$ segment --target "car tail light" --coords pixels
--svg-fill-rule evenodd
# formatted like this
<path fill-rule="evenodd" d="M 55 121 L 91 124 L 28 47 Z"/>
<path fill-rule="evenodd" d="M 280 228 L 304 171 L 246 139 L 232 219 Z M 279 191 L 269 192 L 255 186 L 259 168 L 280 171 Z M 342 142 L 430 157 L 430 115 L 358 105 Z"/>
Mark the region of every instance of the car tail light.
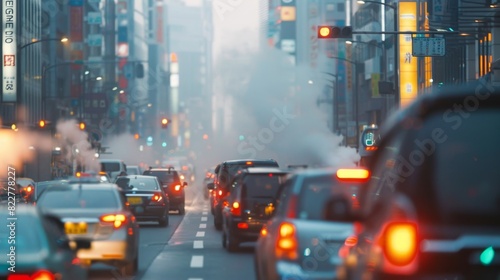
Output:
<path fill-rule="evenodd" d="M 350 236 L 345 240 L 344 245 L 348 247 L 352 247 L 356 245 L 358 241 L 358 240 L 357 236 L 353 236 L 355 235 L 351 236 Z"/>
<path fill-rule="evenodd" d="M 29 186 L 27 187 L 26 188 L 26 192 L 31 193 L 33 190 L 34 189 L 30 186 Z"/>
<path fill-rule="evenodd" d="M 266 226 L 263 226 L 260 232 L 260 235 L 263 236 L 267 236 L 268 232 L 268 231 Z"/>
<path fill-rule="evenodd" d="M 242 222 L 241 222 L 237 224 L 237 227 L 240 229 L 248 229 L 249 227 L 248 223 Z"/>
<path fill-rule="evenodd" d="M 296 195 L 292 195 L 290 198 L 286 217 L 292 219 L 296 218 L 296 214 L 297 202 L 298 197 Z"/>
<path fill-rule="evenodd" d="M 353 168 L 351 169 L 338 169 L 336 173 L 337 178 L 342 181 L 365 181 L 369 179 L 370 175 L 370 174 L 369 170 L 360 168 Z"/>
<path fill-rule="evenodd" d="M 279 227 L 279 231 L 276 243 L 276 253 L 278 258 L 284 258 L 294 260 L 298 258 L 297 248 L 298 246 L 296 237 L 295 233 L 295 227 L 292 223 L 284 222 Z"/>
<path fill-rule="evenodd" d="M 56 279 L 55 275 L 51 272 L 46 270 L 41 270 L 36 272 L 31 275 L 27 274 L 12 274 L 7 277 L 7 280 L 54 280 Z"/>
<path fill-rule="evenodd" d="M 417 229 L 416 224 L 408 222 L 394 222 L 386 225 L 383 237 L 383 247 L 386 258 L 391 263 L 398 266 L 404 266 L 410 264 L 416 256 L 417 250 Z"/>
<path fill-rule="evenodd" d="M 222 196 L 223 192 L 222 190 L 219 190 L 217 194 L 218 194 L 219 197 Z"/>
<path fill-rule="evenodd" d="M 161 193 L 154 193 L 151 199 L 151 204 L 162 204 L 163 206 L 164 202 L 164 201 Z"/>
<path fill-rule="evenodd" d="M 185 176 L 184 175 L 180 175 L 180 179 L 183 180 L 185 179 Z"/>
<path fill-rule="evenodd" d="M 239 202 L 235 201 L 232 205 L 231 210 L 232 215 L 237 216 L 241 216 L 241 206 Z"/>
<path fill-rule="evenodd" d="M 126 216 L 123 214 L 107 214 L 109 215 L 104 215 L 100 217 L 100 221 L 106 223 L 112 223 L 114 228 L 117 229 L 121 227 L 126 224 L 127 220 Z"/>
<path fill-rule="evenodd" d="M 179 185 L 175 185 L 174 189 L 176 190 L 174 191 L 180 191 L 181 187 L 181 185 L 177 184 Z"/>

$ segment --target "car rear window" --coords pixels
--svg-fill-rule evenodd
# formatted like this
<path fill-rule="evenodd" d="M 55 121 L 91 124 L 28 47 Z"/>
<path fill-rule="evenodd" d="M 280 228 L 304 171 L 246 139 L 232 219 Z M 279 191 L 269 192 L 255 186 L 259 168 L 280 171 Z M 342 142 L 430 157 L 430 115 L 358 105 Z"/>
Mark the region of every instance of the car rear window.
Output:
<path fill-rule="evenodd" d="M 351 184 L 340 185 L 333 175 L 309 177 L 304 179 L 300 192 L 297 212 L 299 219 L 312 220 L 324 220 L 324 209 L 328 200 L 333 196 L 337 194 L 343 194 L 358 186 Z"/>
<path fill-rule="evenodd" d="M 225 184 L 229 184 L 235 177 L 238 173 L 239 170 L 250 167 L 280 167 L 277 163 L 273 161 L 248 161 L 252 163 L 247 165 L 247 162 L 226 163 L 222 165 L 219 174 L 219 182 L 223 188 L 229 187 Z"/>
<path fill-rule="evenodd" d="M 122 177 L 120 177 L 116 180 L 116 184 L 122 189 L 127 190 L 135 188 L 139 190 L 159 190 L 159 187 L 157 182 L 154 178 L 152 179 L 142 178 L 138 179 Z"/>
<path fill-rule="evenodd" d="M 36 204 L 40 207 L 51 209 L 75 208 L 88 209 L 118 208 L 119 203 L 117 195 L 115 191 L 104 189 L 100 190 L 96 189 L 86 189 L 83 185 L 82 189 L 59 189 L 57 190 L 49 189 L 45 191 Z"/>
<path fill-rule="evenodd" d="M 161 184 L 169 184 L 177 182 L 180 182 L 180 179 L 178 173 L 174 171 L 169 172 L 167 171 L 146 171 L 142 174 L 144 175 L 153 176 L 157 177 Z"/>
<path fill-rule="evenodd" d="M 280 185 L 284 180 L 285 175 L 277 174 L 271 174 L 249 174 L 244 177 L 243 182 L 243 196 L 248 199 L 255 198 L 270 198 L 272 199 L 276 197 Z"/>
<path fill-rule="evenodd" d="M 419 131 L 415 141 L 414 151 L 418 151 L 428 157 L 419 169 L 422 174 L 414 174 L 420 179 L 418 184 L 412 185 L 414 196 L 421 200 L 417 205 L 426 205 L 418 210 L 425 214 L 426 219 L 438 224 L 464 224 L 477 225 L 482 224 L 499 225 L 500 217 L 500 172 L 494 172 L 499 160 L 500 148 L 498 141 L 500 137 L 500 112 L 496 109 L 484 109 L 470 113 L 467 118 L 456 118 L 450 123 L 451 118 L 444 118 L 442 114 L 436 114 L 426 120 L 424 128 Z M 432 136 L 437 130 L 441 131 L 441 143 L 437 143 L 433 140 Z M 426 187 L 431 188 L 425 191 Z"/>
<path fill-rule="evenodd" d="M 101 165 L 101 171 L 109 172 L 120 171 L 120 163 L 116 162 L 102 162 Z"/>
<path fill-rule="evenodd" d="M 1 255 L 2 263 L 5 263 L 10 246 L 15 245 L 15 254 L 22 254 L 39 253 L 42 249 L 42 238 L 46 238 L 42 225 L 38 219 L 34 216 L 21 214 L 16 216 L 17 219 L 15 225 L 15 244 L 8 243 L 10 233 L 10 228 L 7 226 L 0 227 L 0 239 L 6 242 L 0 242 L 0 250 L 7 253 Z M 0 216 L 3 221 L 7 221 L 7 215 L 0 215 Z M 2 213 L 8 213 L 7 209 L 2 209 Z M 19 258 L 19 262 L 23 263 L 23 258 Z"/>

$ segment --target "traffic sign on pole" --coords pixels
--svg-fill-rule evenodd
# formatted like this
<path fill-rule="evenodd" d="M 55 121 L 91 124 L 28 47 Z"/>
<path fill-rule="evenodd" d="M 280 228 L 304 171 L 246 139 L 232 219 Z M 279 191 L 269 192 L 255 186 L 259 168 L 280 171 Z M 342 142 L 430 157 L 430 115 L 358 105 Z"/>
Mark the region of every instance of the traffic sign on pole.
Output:
<path fill-rule="evenodd" d="M 445 39 L 443 38 L 416 37 L 415 37 L 412 37 L 412 55 L 415 57 L 438 56 L 445 56 Z"/>

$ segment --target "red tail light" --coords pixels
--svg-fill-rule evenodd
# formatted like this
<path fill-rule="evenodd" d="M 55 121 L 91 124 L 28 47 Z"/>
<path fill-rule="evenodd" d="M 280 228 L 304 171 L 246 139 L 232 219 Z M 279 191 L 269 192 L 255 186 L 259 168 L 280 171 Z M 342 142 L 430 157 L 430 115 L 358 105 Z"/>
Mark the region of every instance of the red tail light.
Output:
<path fill-rule="evenodd" d="M 237 226 L 239 229 L 248 229 L 249 227 L 248 223 L 242 222 L 240 223 L 238 223 Z"/>
<path fill-rule="evenodd" d="M 296 236 L 295 234 L 296 232 L 294 225 L 287 222 L 283 222 L 279 228 L 279 232 L 276 243 L 276 253 L 278 258 L 284 258 L 294 260 L 298 258 L 298 254 L 297 252 L 298 246 Z"/>
<path fill-rule="evenodd" d="M 358 240 L 357 236 L 350 236 L 345 240 L 344 245 L 348 247 L 352 247 L 356 245 L 358 241 Z"/>
<path fill-rule="evenodd" d="M 176 190 L 174 191 L 180 191 L 181 187 L 181 185 L 175 185 L 174 189 Z"/>
<path fill-rule="evenodd" d="M 217 194 L 218 194 L 219 197 L 222 196 L 223 192 L 222 190 L 219 190 Z"/>
<path fill-rule="evenodd" d="M 296 195 L 292 195 L 290 198 L 286 217 L 292 219 L 296 218 L 296 214 L 297 202 L 298 197 Z"/>
<path fill-rule="evenodd" d="M 34 190 L 33 189 L 31 186 L 28 186 L 26 189 L 27 192 L 30 193 Z"/>
<path fill-rule="evenodd" d="M 400 222 L 389 223 L 386 227 L 383 238 L 383 247 L 385 255 L 389 262 L 398 266 L 404 266 L 410 264 L 415 258 L 417 251 L 417 228 L 414 223 Z"/>
<path fill-rule="evenodd" d="M 49 271 L 45 270 L 41 270 L 36 272 L 31 275 L 27 274 L 12 274 L 7 277 L 7 280 L 55 280 L 55 275 Z"/>
<path fill-rule="evenodd" d="M 117 229 L 121 227 L 126 224 L 127 220 L 126 216 L 122 214 L 107 214 L 109 215 L 104 215 L 100 217 L 100 221 L 104 223 L 112 223 L 114 228 Z"/>
<path fill-rule="evenodd" d="M 240 203 L 238 202 L 233 202 L 231 209 L 231 211 L 232 215 L 237 216 L 241 216 L 241 210 Z"/>
<path fill-rule="evenodd" d="M 161 193 L 154 193 L 151 199 L 151 202 L 149 203 L 156 204 L 164 204 L 164 201 Z"/>

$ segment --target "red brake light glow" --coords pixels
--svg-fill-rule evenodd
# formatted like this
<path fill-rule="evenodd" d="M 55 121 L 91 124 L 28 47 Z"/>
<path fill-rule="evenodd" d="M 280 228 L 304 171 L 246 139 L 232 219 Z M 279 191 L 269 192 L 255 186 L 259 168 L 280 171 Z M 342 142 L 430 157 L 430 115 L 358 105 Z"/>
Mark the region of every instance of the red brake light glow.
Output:
<path fill-rule="evenodd" d="M 121 214 L 107 214 L 109 215 L 105 215 L 101 216 L 100 220 L 105 223 L 113 223 L 113 227 L 116 229 L 120 228 L 121 226 L 125 224 L 126 220 L 127 220 L 125 215 Z"/>
<path fill-rule="evenodd" d="M 249 225 L 248 224 L 244 222 L 241 222 L 237 224 L 237 227 L 240 229 L 248 229 L 249 227 Z"/>
<path fill-rule="evenodd" d="M 163 199 L 162 198 L 161 194 L 159 194 L 155 193 L 152 198 L 152 201 L 155 202 L 159 202 Z"/>
<path fill-rule="evenodd" d="M 336 173 L 337 178 L 340 180 L 365 180 L 369 178 L 370 177 L 370 173 L 368 170 L 364 169 L 352 168 L 354 169 L 338 169 Z"/>
<path fill-rule="evenodd" d="M 252 161 L 248 161 L 247 160 L 246 165 L 251 165 L 254 163 Z"/>
<path fill-rule="evenodd" d="M 239 202 L 235 201 L 232 205 L 231 212 L 234 216 L 240 216 L 241 214 L 241 208 Z M 239 225 L 238 226 L 239 228 Z"/>
<path fill-rule="evenodd" d="M 297 197 L 296 195 L 292 195 L 290 198 L 288 207 L 287 212 L 287 218 L 293 219 L 296 218 L 297 199 Z"/>
<path fill-rule="evenodd" d="M 31 275 L 27 274 L 12 274 L 7 277 L 7 280 L 54 280 L 56 279 L 54 274 L 49 271 L 45 270 L 41 270 L 36 272 Z"/>
<path fill-rule="evenodd" d="M 285 222 L 280 225 L 276 245 L 276 253 L 279 258 L 282 257 L 293 260 L 298 258 L 297 248 L 298 246 L 295 234 L 295 228 L 293 224 Z"/>
<path fill-rule="evenodd" d="M 175 185 L 174 189 L 176 190 L 174 191 L 179 191 L 181 189 L 181 185 Z"/>
<path fill-rule="evenodd" d="M 387 225 L 385 229 L 383 241 L 383 245 L 385 255 L 390 262 L 395 265 L 402 266 L 407 265 L 412 262 L 416 255 L 417 247 L 417 229 L 415 223 L 399 222 L 395 222 Z"/>

